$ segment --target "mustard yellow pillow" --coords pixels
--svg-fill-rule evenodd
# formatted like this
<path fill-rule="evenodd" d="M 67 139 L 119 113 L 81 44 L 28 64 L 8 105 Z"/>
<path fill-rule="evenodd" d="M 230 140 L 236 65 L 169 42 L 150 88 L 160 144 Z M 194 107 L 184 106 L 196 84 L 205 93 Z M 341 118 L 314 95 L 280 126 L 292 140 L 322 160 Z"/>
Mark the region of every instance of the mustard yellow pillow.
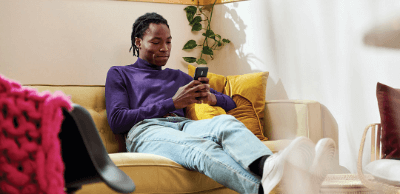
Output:
<path fill-rule="evenodd" d="M 209 83 L 211 88 L 212 88 L 218 92 L 222 93 L 224 89 L 226 81 L 226 77 L 222 75 L 215 74 L 210 72 L 208 72 L 207 76 L 209 79 Z M 193 77 L 194 77 L 194 75 L 196 67 L 192 65 L 189 65 L 188 68 L 188 74 Z"/>
<path fill-rule="evenodd" d="M 236 94 L 232 97 L 235 102 L 237 107 L 227 112 L 227 114 L 234 116 L 237 120 L 241 121 L 254 135 L 262 141 L 269 139 L 264 136 L 263 132 L 263 128 L 259 118 L 256 113 L 255 109 L 253 105 L 249 100 L 242 96 L 237 94 Z"/>
<path fill-rule="evenodd" d="M 227 83 L 225 87 L 224 94 L 225 94 L 231 97 L 236 94 L 238 94 L 242 96 L 250 101 L 254 107 L 257 114 L 261 122 L 263 121 L 265 105 L 265 100 L 267 80 L 269 72 L 260 72 L 256 73 L 245 74 L 241 75 L 227 76 Z"/>
<path fill-rule="evenodd" d="M 246 107 L 247 107 L 248 111 L 255 111 L 257 117 L 250 117 L 252 118 L 258 118 L 258 122 L 262 126 L 256 127 L 251 127 L 257 125 L 254 124 L 248 127 L 260 140 L 266 140 L 262 132 L 264 124 L 263 122 L 265 105 L 265 100 L 267 80 L 270 72 L 264 72 L 245 74 L 241 75 L 227 76 L 227 77 L 209 72 L 207 77 L 210 79 L 210 87 L 217 91 L 229 96 L 232 97 L 236 95 L 240 96 L 251 103 L 251 108 L 249 106 L 240 107 L 241 111 L 245 111 Z M 200 120 L 201 118 L 208 119 L 221 114 L 226 114 L 222 108 L 218 107 L 219 111 L 215 106 L 211 106 L 207 104 L 190 104 L 186 110 L 187 118 L 194 120 Z M 193 77 L 196 67 L 192 65 L 188 65 L 188 74 Z M 241 103 L 246 101 L 242 99 L 237 102 Z M 250 123 L 256 123 L 254 119 L 252 119 Z M 243 120 L 250 120 L 248 117 Z M 241 97 L 235 97 L 237 100 Z M 237 117 L 242 119 L 243 117 Z"/>
<path fill-rule="evenodd" d="M 214 117 L 219 115 L 226 114 L 225 110 L 222 108 L 218 106 L 213 106 L 203 103 L 204 104 L 200 104 L 193 103 L 186 107 L 186 118 L 188 118 L 192 120 L 197 120 L 210 119 Z"/>

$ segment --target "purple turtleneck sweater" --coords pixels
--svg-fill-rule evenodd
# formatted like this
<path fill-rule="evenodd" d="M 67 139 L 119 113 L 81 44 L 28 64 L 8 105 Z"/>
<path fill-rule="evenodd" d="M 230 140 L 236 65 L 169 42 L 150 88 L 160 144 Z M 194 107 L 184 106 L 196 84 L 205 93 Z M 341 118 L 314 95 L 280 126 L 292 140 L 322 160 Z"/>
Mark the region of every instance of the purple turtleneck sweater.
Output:
<path fill-rule="evenodd" d="M 145 119 L 156 118 L 161 118 L 166 114 L 171 112 L 183 117 L 186 115 L 184 109 L 176 109 L 173 102 L 172 98 L 180 87 L 185 85 L 192 81 L 192 77 L 182 71 L 168 68 L 162 70 L 161 67 L 153 65 L 143 59 L 139 58 L 134 64 L 125 66 L 113 66 L 108 70 L 105 87 L 106 109 L 108 122 L 113 132 L 117 134 L 122 133 L 126 133 L 137 123 Z M 217 102 L 216 106 L 220 106 L 227 111 L 236 108 L 235 102 L 228 96 L 218 92 L 211 88 L 210 92 L 216 96 Z"/>

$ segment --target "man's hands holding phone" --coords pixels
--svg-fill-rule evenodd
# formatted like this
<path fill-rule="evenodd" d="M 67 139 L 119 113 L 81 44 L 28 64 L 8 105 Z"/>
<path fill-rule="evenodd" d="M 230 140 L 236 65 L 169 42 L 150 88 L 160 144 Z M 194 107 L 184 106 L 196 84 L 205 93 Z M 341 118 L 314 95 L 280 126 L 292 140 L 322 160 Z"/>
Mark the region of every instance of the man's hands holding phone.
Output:
<path fill-rule="evenodd" d="M 200 103 L 202 102 L 207 103 L 210 105 L 215 105 L 217 101 L 215 95 L 210 92 L 209 79 L 206 77 L 199 77 L 198 80 L 194 80 L 186 85 L 179 88 L 175 95 L 172 98 L 176 109 L 181 109 L 186 107 L 190 104 L 195 103 Z"/>

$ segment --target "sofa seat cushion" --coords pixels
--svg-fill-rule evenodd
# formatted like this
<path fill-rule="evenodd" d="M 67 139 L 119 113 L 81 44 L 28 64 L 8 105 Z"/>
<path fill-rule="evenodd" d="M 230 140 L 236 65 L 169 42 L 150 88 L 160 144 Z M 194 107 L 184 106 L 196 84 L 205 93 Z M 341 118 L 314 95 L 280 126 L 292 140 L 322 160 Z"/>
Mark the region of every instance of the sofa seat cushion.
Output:
<path fill-rule="evenodd" d="M 188 170 L 177 163 L 165 157 L 152 154 L 123 152 L 121 153 L 108 154 L 117 167 L 126 173 L 134 182 L 137 186 L 135 192 L 142 193 L 140 192 L 149 193 L 194 193 L 226 188 L 205 175 L 197 172 Z M 263 141 L 264 144 L 275 153 L 289 145 L 292 140 L 278 140 L 274 141 Z"/>
<path fill-rule="evenodd" d="M 272 140 L 262 141 L 262 143 L 268 147 L 273 153 L 275 153 L 279 151 L 284 149 L 285 148 L 290 144 L 292 140 L 286 139 L 282 139 L 280 140 Z"/>
<path fill-rule="evenodd" d="M 197 172 L 188 170 L 177 163 L 165 157 L 151 154 L 139 153 L 133 153 L 125 152 L 123 153 L 119 153 L 109 154 L 110 157 L 115 164 L 129 176 L 130 176 L 136 185 L 138 185 L 136 192 L 140 192 L 144 191 L 157 193 L 161 192 L 170 193 L 180 193 L 185 192 L 192 193 L 222 188 L 223 186 L 208 177 L 207 176 Z M 284 148 L 292 141 L 290 140 L 277 140 L 275 141 L 263 141 L 263 143 L 275 153 Z"/>
<path fill-rule="evenodd" d="M 194 193 L 203 191 L 212 190 L 224 187 L 205 175 L 197 172 L 188 170 L 175 162 L 165 157 L 151 154 L 123 152 L 125 153 L 120 153 L 108 154 L 114 163 L 132 179 L 137 187 L 135 191 L 139 193 L 143 192 L 150 193 Z"/>

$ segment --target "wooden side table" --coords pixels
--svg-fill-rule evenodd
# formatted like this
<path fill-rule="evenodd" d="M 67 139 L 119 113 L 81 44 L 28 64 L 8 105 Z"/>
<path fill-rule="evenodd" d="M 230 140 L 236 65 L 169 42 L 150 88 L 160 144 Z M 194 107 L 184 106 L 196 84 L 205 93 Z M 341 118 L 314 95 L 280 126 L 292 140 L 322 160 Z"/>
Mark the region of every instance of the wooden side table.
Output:
<path fill-rule="evenodd" d="M 325 179 L 321 186 L 320 193 L 327 194 L 379 194 L 380 192 L 372 190 L 369 189 L 364 186 L 359 179 L 357 174 L 328 174 Z M 372 175 L 366 174 L 364 175 L 368 178 L 367 179 L 373 180 L 374 179 Z"/>

